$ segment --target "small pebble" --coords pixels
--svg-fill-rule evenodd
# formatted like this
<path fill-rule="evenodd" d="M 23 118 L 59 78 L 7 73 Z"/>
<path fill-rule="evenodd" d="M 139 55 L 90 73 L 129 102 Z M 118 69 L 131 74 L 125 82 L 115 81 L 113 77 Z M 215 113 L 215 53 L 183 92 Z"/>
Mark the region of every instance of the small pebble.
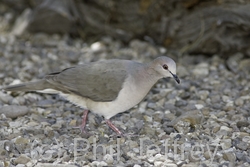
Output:
<path fill-rule="evenodd" d="M 15 164 L 27 164 L 30 160 L 31 162 L 31 158 L 30 158 L 23 154 L 22 153 L 19 157 L 14 160 Z"/>

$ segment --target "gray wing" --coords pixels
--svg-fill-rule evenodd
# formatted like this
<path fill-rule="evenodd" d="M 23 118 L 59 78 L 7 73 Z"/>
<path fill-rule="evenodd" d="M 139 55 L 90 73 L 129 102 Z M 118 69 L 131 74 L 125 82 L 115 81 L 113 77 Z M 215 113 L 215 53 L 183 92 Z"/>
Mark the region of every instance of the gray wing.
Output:
<path fill-rule="evenodd" d="M 118 95 L 120 90 L 121 90 L 127 76 L 127 72 L 126 67 L 124 63 L 128 63 L 129 62 L 118 60 L 120 61 L 114 60 L 108 60 L 110 61 L 95 62 L 77 66 L 69 68 L 57 73 L 53 73 L 46 76 L 45 79 L 57 89 L 65 93 L 74 93 L 80 96 L 88 98 L 94 101 L 100 101 L 105 102 L 112 101 L 116 99 Z"/>

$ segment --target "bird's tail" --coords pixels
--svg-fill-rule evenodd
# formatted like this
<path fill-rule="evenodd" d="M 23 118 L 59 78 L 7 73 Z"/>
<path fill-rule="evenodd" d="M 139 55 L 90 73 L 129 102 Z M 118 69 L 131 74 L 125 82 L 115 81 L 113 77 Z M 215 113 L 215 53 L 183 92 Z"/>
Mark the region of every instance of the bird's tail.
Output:
<path fill-rule="evenodd" d="M 24 83 L 13 85 L 8 86 L 1 88 L 7 91 L 14 91 L 12 92 L 19 91 L 34 91 L 47 89 L 49 87 L 49 83 L 45 80 L 38 80 L 40 81 L 30 82 Z"/>

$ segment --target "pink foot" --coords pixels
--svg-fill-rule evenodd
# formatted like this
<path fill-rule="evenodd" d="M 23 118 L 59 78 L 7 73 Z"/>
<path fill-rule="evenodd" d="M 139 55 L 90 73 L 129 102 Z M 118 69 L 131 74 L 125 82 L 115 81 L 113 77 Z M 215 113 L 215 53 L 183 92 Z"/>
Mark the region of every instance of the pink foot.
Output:
<path fill-rule="evenodd" d="M 85 128 L 87 120 L 87 115 L 88 117 L 89 110 L 84 110 L 84 112 L 82 118 L 82 124 L 80 126 L 81 133 L 85 133 Z"/>
<path fill-rule="evenodd" d="M 114 131 L 115 131 L 118 136 L 124 136 L 122 132 L 108 119 L 104 121 L 107 123 L 106 124 Z"/>

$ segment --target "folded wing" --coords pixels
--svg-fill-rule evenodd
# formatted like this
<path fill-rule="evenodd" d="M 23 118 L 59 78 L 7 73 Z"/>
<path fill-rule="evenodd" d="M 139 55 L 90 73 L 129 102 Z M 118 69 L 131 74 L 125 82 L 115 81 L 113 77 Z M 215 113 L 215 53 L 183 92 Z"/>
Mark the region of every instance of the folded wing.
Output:
<path fill-rule="evenodd" d="M 84 64 L 69 68 L 57 73 L 51 73 L 45 77 L 46 81 L 50 83 L 56 89 L 65 93 L 74 93 L 80 96 L 88 98 L 94 101 L 99 101 L 106 102 L 115 100 L 119 93 L 127 77 L 127 71 L 124 64 L 129 62 L 118 60 L 120 61 L 112 60 L 108 61 L 104 61 Z"/>

